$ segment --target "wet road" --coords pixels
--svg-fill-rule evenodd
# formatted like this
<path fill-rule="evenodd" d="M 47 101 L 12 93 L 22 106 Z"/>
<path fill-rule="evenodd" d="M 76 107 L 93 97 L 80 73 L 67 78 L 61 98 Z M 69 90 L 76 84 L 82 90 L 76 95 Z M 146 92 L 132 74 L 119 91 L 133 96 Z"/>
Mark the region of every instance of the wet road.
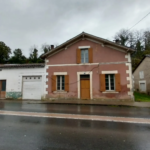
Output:
<path fill-rule="evenodd" d="M 112 116 L 129 117 L 146 118 L 150 118 L 150 108 L 129 107 L 103 106 L 94 106 L 86 105 L 76 105 L 50 104 L 30 104 L 26 102 L 8 102 L 0 101 L 0 110 L 20 111 L 31 112 L 40 112 L 57 113 L 76 114 L 95 115 L 108 116 Z"/>
<path fill-rule="evenodd" d="M 117 123 L 94 121 L 87 121 L 75 120 L 59 119 L 39 118 L 29 117 L 7 116 L 3 115 L 2 117 L 0 114 L 0 149 L 3 150 L 150 150 L 150 141 L 149 143 L 150 136 L 150 125 Z"/>

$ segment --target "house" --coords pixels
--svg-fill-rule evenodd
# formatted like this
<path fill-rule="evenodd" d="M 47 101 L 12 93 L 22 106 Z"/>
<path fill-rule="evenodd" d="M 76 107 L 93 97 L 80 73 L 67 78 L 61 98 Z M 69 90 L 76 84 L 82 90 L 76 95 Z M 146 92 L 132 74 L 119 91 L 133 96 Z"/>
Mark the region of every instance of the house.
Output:
<path fill-rule="evenodd" d="M 45 96 L 45 85 L 46 75 L 45 64 L 15 64 L 9 65 L 11 64 L 8 64 L 4 65 L 0 65 L 0 98 L 2 99 L 6 98 L 21 99 L 40 99 Z"/>
<path fill-rule="evenodd" d="M 150 67 L 150 55 L 145 55 L 147 56 L 144 56 L 140 63 L 138 65 L 135 69 L 133 73 L 134 81 L 134 90 L 137 91 L 146 93 L 150 93 L 150 69 L 149 71 Z"/>
<path fill-rule="evenodd" d="M 131 57 L 131 53 L 135 51 L 130 48 L 121 45 L 93 35 L 83 32 L 55 48 L 46 54 L 42 55 L 42 58 L 45 59 L 46 65 L 46 97 L 50 99 L 62 98 L 69 99 L 115 99 L 133 100 L 132 72 Z"/>

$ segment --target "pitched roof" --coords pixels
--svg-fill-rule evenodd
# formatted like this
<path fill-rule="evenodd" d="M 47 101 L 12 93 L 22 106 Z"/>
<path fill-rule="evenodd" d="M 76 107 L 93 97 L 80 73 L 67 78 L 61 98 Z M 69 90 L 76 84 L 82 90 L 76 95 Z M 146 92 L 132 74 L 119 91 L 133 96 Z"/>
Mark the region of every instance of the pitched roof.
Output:
<path fill-rule="evenodd" d="M 145 55 L 136 67 L 133 71 L 133 74 L 136 70 L 147 56 L 148 57 L 150 58 L 150 54 L 148 55 L 149 54 Z"/>
<path fill-rule="evenodd" d="M 84 39 L 91 39 L 101 43 L 105 45 L 108 45 L 113 46 L 117 48 L 120 48 L 126 51 L 130 52 L 134 52 L 135 50 L 131 48 L 124 46 L 121 45 L 114 42 L 110 41 L 109 40 L 98 37 L 84 32 L 82 32 L 82 33 L 72 38 L 58 46 L 49 52 L 45 54 L 42 55 L 41 58 L 45 58 L 49 56 L 50 54 L 54 54 L 53 53 L 58 51 L 59 50 L 64 48 L 64 49 L 70 44 L 78 40 L 83 38 Z"/>
<path fill-rule="evenodd" d="M 21 68 L 44 68 L 45 64 L 43 63 L 36 63 L 32 64 L 0 64 L 0 69 L 8 69 Z"/>

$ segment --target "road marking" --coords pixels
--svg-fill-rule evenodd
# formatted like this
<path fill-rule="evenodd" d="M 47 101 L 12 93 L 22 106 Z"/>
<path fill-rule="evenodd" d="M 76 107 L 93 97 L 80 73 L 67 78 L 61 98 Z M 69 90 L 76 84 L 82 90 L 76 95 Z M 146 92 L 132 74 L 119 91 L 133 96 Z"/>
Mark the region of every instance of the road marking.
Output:
<path fill-rule="evenodd" d="M 11 111 L 4 111 L 0 110 L 0 115 L 6 115 L 19 116 L 36 117 L 54 118 L 61 119 L 74 119 L 83 120 L 100 121 L 117 122 L 127 123 L 131 123 L 146 124 L 150 124 L 150 119 L 142 118 L 123 117 L 118 117 L 106 116 L 90 115 L 73 114 L 69 114 L 55 113 L 45 113 L 31 112 L 27 112 Z"/>

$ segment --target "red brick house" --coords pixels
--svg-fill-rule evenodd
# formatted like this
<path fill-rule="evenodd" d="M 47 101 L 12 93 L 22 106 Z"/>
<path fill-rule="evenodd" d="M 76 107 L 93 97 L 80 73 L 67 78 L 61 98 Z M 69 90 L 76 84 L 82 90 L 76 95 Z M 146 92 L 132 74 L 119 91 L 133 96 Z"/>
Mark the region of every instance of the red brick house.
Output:
<path fill-rule="evenodd" d="M 47 98 L 65 98 L 73 99 L 71 98 L 80 99 L 120 99 L 131 100 L 133 99 L 132 84 L 132 76 L 131 59 L 130 55 L 134 50 L 132 49 L 107 40 L 102 38 L 97 37 L 84 32 L 69 40 L 50 51 L 42 56 L 45 60 L 46 64 L 47 80 L 46 84 Z"/>

